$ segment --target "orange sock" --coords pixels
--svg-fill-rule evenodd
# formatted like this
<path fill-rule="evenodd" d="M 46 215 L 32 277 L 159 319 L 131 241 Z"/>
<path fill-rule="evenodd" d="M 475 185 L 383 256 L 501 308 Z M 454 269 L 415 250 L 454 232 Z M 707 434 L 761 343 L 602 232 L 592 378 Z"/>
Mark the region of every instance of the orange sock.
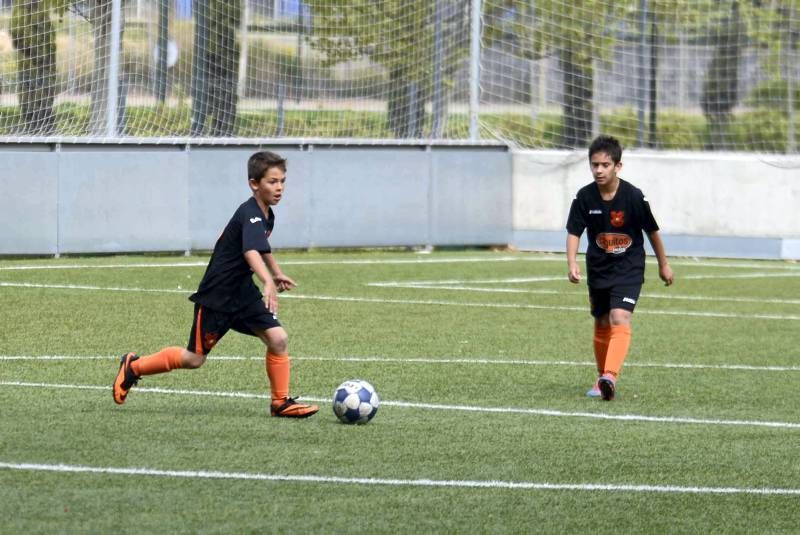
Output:
<path fill-rule="evenodd" d="M 630 345 L 631 335 L 631 329 L 629 325 L 612 325 L 610 328 L 610 334 L 606 359 L 604 366 L 603 372 L 612 374 L 616 378 L 619 374 L 628 351 Z"/>
<path fill-rule="evenodd" d="M 597 366 L 598 374 L 602 374 L 604 369 L 609 344 L 610 332 L 610 327 L 601 327 L 595 326 L 593 342 L 594 350 L 594 354 Z"/>
<path fill-rule="evenodd" d="M 133 372 L 140 376 L 145 375 L 150 375 L 168 372 L 174 369 L 182 368 L 182 358 L 183 348 L 179 347 L 167 347 L 154 354 L 142 357 L 130 364 Z"/>
<path fill-rule="evenodd" d="M 270 385 L 272 402 L 282 400 L 289 396 L 290 370 L 290 360 L 288 354 L 278 355 L 267 353 L 266 360 L 266 370 Z"/>

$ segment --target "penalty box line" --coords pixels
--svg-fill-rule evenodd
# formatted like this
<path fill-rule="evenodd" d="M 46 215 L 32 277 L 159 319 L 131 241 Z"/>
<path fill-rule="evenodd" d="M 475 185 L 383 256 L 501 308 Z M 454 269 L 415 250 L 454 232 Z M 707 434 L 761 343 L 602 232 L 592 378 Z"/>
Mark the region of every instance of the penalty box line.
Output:
<path fill-rule="evenodd" d="M 409 487 L 526 490 L 539 490 L 605 492 L 698 494 L 725 495 L 738 494 L 755 495 L 800 496 L 800 489 L 784 488 L 746 487 L 711 487 L 639 484 L 567 483 L 546 483 L 521 481 L 482 480 L 459 480 L 413 479 L 308 475 L 277 474 L 245 472 L 228 472 L 213 470 L 169 470 L 140 467 L 133 468 L 117 467 L 103 467 L 78 465 L 0 462 L 0 469 L 26 471 L 83 474 L 162 477 L 172 478 L 311 483 L 321 484 L 398 486 Z"/>
<path fill-rule="evenodd" d="M 638 415 L 634 414 L 614 414 L 527 408 L 509 407 L 490 407 L 381 400 L 381 405 L 393 407 L 477 413 L 516 414 L 535 416 L 563 417 L 634 422 L 699 425 L 761 427 L 792 430 L 800 429 L 800 423 L 752 420 L 731 420 L 700 418 Z M 141 393 L 248 399 L 269 399 L 268 395 L 245 392 L 210 391 L 200 391 L 180 389 L 170 389 L 155 387 L 137 387 L 134 392 Z M 0 380 L 0 386 L 15 387 L 106 391 L 111 389 L 107 386 L 44 383 Z M 330 398 L 303 396 L 304 400 L 320 403 L 330 403 Z"/>

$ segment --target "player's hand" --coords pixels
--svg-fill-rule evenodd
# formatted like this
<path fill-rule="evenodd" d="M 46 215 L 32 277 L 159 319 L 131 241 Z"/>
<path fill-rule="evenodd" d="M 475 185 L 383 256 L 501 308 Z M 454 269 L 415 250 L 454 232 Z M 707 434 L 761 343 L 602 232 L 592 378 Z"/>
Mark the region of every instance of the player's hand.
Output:
<path fill-rule="evenodd" d="M 263 294 L 263 298 L 269 312 L 273 314 L 277 314 L 278 308 L 277 288 L 275 284 L 270 281 L 264 286 Z"/>
<path fill-rule="evenodd" d="M 273 280 L 279 293 L 288 290 L 290 290 L 298 285 L 290 278 L 282 274 L 280 274 L 273 277 Z"/>
<path fill-rule="evenodd" d="M 672 285 L 674 278 L 674 273 L 668 263 L 664 265 L 659 267 L 659 275 L 661 279 L 665 284 L 666 287 Z"/>
<path fill-rule="evenodd" d="M 575 284 L 579 283 L 582 277 L 579 265 L 576 263 L 569 265 L 568 277 L 569 281 Z"/>

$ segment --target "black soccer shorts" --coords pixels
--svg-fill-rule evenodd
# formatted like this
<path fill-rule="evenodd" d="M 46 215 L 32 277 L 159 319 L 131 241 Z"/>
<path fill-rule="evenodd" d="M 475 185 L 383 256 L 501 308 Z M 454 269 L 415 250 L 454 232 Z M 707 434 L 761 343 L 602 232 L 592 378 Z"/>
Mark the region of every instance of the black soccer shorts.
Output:
<path fill-rule="evenodd" d="M 641 291 L 641 284 L 637 285 L 622 285 L 599 289 L 590 287 L 589 292 L 591 311 L 593 317 L 598 318 L 610 312 L 611 309 L 619 308 L 633 312 Z"/>
<path fill-rule="evenodd" d="M 281 326 L 276 314 L 270 313 L 263 300 L 257 300 L 243 309 L 233 313 L 223 312 L 210 309 L 196 303 L 194 310 L 194 319 L 189 338 L 187 349 L 197 354 L 207 355 L 221 338 L 231 329 L 241 333 L 253 336 L 257 336 L 254 330 L 262 331 L 268 329 Z"/>

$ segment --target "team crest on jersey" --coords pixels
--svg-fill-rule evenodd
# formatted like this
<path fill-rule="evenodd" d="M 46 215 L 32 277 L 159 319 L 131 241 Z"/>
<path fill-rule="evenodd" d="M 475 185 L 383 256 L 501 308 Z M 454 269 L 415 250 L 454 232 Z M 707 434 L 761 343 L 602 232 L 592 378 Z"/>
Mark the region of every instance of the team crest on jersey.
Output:
<path fill-rule="evenodd" d="M 217 333 L 205 333 L 203 339 L 203 346 L 206 351 L 211 350 L 216 344 L 219 338 Z"/>
<path fill-rule="evenodd" d="M 630 248 L 633 242 L 632 238 L 629 235 L 621 233 L 601 233 L 597 235 L 596 242 L 597 246 L 609 254 L 622 254 Z"/>
<path fill-rule="evenodd" d="M 615 211 L 611 210 L 610 213 L 610 222 L 612 226 L 616 227 L 620 227 L 624 226 L 625 222 L 624 215 L 624 211 L 620 210 L 621 211 Z"/>

